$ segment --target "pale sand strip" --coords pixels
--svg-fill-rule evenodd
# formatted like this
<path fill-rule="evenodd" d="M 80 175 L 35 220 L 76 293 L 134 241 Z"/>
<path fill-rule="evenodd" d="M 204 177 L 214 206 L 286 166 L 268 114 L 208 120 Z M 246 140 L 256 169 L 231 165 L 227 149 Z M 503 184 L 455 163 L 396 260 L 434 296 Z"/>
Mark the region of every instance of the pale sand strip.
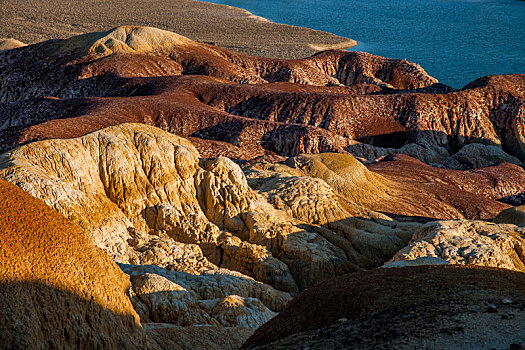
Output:
<path fill-rule="evenodd" d="M 191 0 L 87 0 L 83 1 L 57 0 L 40 0 L 36 1 L 18 0 L 0 0 L 0 37 L 15 38 L 27 44 L 55 38 L 64 38 L 83 33 L 107 30 L 118 25 L 138 25 L 151 26 L 172 31 L 198 41 L 208 42 L 235 50 L 261 56 L 284 58 L 299 58 L 309 56 L 320 49 L 335 48 L 347 48 L 355 45 L 355 41 L 328 33 L 300 27 L 274 23 L 252 14 L 245 10 L 232 7 Z"/>

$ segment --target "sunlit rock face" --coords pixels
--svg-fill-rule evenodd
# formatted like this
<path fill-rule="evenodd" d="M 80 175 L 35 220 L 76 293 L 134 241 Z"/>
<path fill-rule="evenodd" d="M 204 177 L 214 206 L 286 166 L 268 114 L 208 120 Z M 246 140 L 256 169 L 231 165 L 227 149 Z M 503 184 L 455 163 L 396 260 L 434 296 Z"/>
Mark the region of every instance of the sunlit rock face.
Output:
<path fill-rule="evenodd" d="M 325 228 L 327 239 L 322 235 L 323 229 L 310 228 L 285 211 L 277 209 L 260 194 L 249 187 L 245 176 L 238 165 L 226 158 L 199 159 L 197 151 L 188 141 L 155 128 L 139 124 L 128 124 L 104 129 L 77 139 L 35 142 L 2 155 L 2 176 L 50 205 L 87 230 L 95 244 L 103 249 L 120 263 L 145 265 L 151 264 L 186 273 L 197 274 L 220 267 L 238 271 L 284 291 L 295 293 L 325 278 L 360 268 L 360 261 L 351 257 L 357 254 L 347 242 L 345 250 L 329 240 L 348 240 Z M 394 247 L 390 248 L 390 256 L 409 239 L 410 234 L 404 233 L 400 239 L 395 232 L 392 236 Z M 341 206 L 339 219 L 351 217 Z M 375 224 L 378 228 L 391 226 L 395 224 Z M 378 258 L 378 263 L 390 257 L 386 255 Z M 342 225 L 351 231 L 353 223 Z"/>
<path fill-rule="evenodd" d="M 486 267 L 494 267 L 525 272 L 525 229 L 511 224 L 497 224 L 480 221 L 439 221 L 430 223 L 420 228 L 414 235 L 408 246 L 399 251 L 385 267 L 417 264 L 423 258 L 436 258 L 432 261 L 426 260 L 429 264 L 439 264 L 444 263 L 464 265 L 474 265 Z"/>
<path fill-rule="evenodd" d="M 205 271 L 220 268 L 234 270 L 285 292 L 295 293 L 326 278 L 355 270 L 380 266 L 407 244 L 421 223 L 392 221 L 388 214 L 441 218 L 469 217 L 468 213 L 462 212 L 461 199 L 493 216 L 508 205 L 478 195 L 484 188 L 481 181 L 489 176 L 485 174 L 453 173 L 437 168 L 440 182 L 448 182 L 449 196 L 437 201 L 429 201 L 426 194 L 417 191 L 418 179 L 407 185 L 402 178 L 389 179 L 391 166 L 404 162 L 413 168 L 412 175 L 431 170 L 428 166 L 404 158 L 377 163 L 372 172 L 349 154 L 300 155 L 290 158 L 283 164 L 254 163 L 242 169 L 228 158 L 202 159 L 189 141 L 156 128 L 140 124 L 125 124 L 98 131 L 76 139 L 40 141 L 8 152 L 1 156 L 1 176 L 44 201 L 87 230 L 93 242 L 120 263 L 138 265 L 155 265 L 172 270 L 198 275 Z M 468 191 L 460 191 L 456 180 L 459 175 L 478 184 Z M 509 174 L 521 176 L 518 169 Z"/>
<path fill-rule="evenodd" d="M 113 349 L 135 349 L 146 345 L 145 334 L 139 322 L 139 318 L 128 298 L 129 279 L 106 254 L 92 244 L 88 236 L 83 230 L 43 203 L 10 183 L 0 179 L 0 267 L 0 342 L 4 348 L 17 349 L 22 347 L 51 349 L 56 348 L 76 348 L 80 343 L 85 347 Z"/>

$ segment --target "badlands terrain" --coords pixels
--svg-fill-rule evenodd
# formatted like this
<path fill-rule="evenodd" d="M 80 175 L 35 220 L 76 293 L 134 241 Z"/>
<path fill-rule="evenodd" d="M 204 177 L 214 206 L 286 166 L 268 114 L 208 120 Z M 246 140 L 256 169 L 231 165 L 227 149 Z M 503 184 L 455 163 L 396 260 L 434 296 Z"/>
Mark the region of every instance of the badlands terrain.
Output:
<path fill-rule="evenodd" d="M 23 46 L 10 39 L 0 54 L 0 181 L 1 188 L 0 255 L 0 340 L 9 348 L 79 348 L 222 349 L 253 348 L 518 348 L 525 345 L 525 169 L 525 75 L 485 76 L 458 90 L 439 83 L 415 63 L 342 50 L 323 51 L 308 58 L 289 60 L 252 56 L 152 27 L 122 26 L 113 29 Z"/>

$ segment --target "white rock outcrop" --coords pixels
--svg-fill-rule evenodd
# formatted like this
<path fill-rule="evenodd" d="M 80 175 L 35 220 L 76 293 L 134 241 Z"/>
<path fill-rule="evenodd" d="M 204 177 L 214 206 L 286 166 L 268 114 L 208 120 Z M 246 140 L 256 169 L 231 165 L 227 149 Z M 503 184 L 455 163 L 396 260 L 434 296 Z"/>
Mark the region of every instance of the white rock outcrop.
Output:
<path fill-rule="evenodd" d="M 440 264 L 445 263 L 465 265 L 473 265 L 489 267 L 496 267 L 525 272 L 525 228 L 509 224 L 498 224 L 480 221 L 440 221 L 428 223 L 416 232 L 408 246 L 400 250 L 385 267 L 390 267 L 398 265 L 402 262 L 417 264 L 423 262 L 421 259 L 430 264 Z"/>

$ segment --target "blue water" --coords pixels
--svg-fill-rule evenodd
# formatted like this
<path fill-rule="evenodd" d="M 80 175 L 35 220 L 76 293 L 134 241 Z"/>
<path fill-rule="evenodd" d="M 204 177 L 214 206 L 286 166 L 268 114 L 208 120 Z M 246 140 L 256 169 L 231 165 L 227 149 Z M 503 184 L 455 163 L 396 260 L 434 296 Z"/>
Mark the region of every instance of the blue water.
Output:
<path fill-rule="evenodd" d="M 401 58 L 418 63 L 431 75 L 443 83 L 455 87 L 461 87 L 471 81 L 485 75 L 519 73 L 525 73 L 525 1 L 515 0 L 212 0 L 211 2 L 243 8 L 257 15 L 265 17 L 274 22 L 283 23 L 312 28 L 329 32 L 356 40 L 359 44 L 351 50 L 364 51 L 386 57 Z"/>

